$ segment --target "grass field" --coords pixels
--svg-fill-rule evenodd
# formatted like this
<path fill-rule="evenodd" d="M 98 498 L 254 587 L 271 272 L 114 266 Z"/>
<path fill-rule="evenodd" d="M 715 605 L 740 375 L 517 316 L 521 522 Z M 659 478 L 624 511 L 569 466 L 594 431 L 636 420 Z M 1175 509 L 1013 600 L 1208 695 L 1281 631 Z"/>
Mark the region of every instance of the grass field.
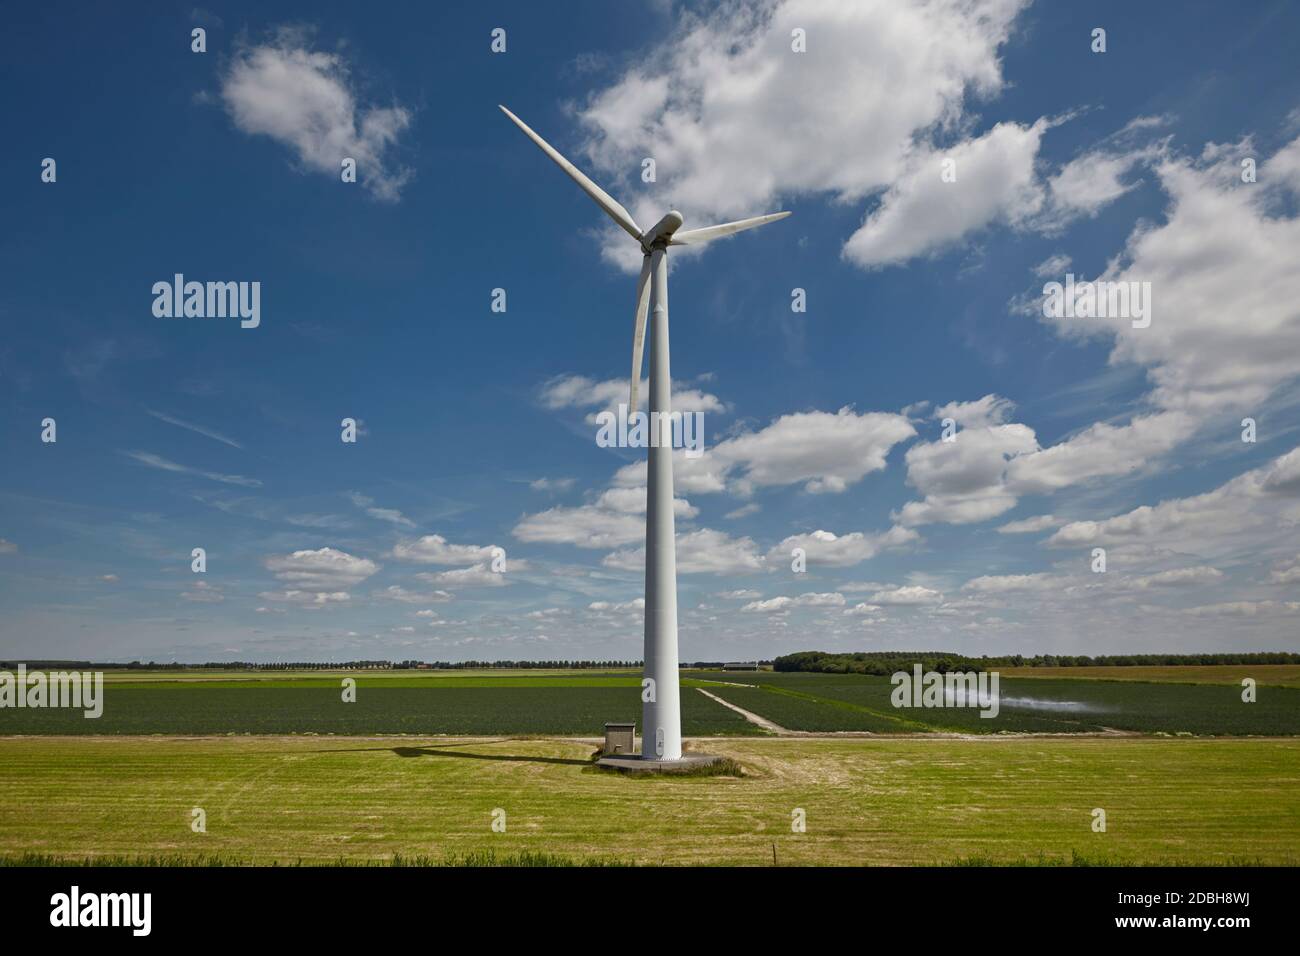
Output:
<path fill-rule="evenodd" d="M 1110 863 L 1297 863 L 1300 858 L 1300 741 L 1131 738 L 895 739 L 712 739 L 696 745 L 740 761 L 745 778 L 628 778 L 590 768 L 591 743 L 552 739 L 411 739 L 298 737 L 183 738 L 0 738 L 0 858 L 40 853 L 64 858 L 166 856 L 260 863 L 370 861 L 422 856 L 557 854 L 575 860 L 636 863 L 771 865 L 774 849 L 781 864 L 915 864 L 1049 862 L 1082 859 Z M 191 832 L 191 809 L 207 813 L 207 833 Z M 1107 811 L 1107 833 L 1092 832 L 1092 809 Z M 794 808 L 806 810 L 807 833 L 790 831 Z M 495 808 L 506 810 L 506 833 L 491 832 Z"/>

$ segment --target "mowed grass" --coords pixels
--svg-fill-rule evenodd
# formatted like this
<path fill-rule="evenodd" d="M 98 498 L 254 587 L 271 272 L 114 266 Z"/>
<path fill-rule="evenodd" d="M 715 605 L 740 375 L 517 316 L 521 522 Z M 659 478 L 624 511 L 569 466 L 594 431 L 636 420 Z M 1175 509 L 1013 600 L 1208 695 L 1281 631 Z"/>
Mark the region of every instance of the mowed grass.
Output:
<path fill-rule="evenodd" d="M 1255 703 L 1243 702 L 1239 685 L 1224 683 L 1191 684 L 1165 681 L 1155 682 L 1000 677 L 1000 708 L 996 717 L 981 717 L 978 708 L 894 708 L 890 698 L 895 686 L 884 676 L 765 672 L 733 674 L 694 672 L 696 678 L 708 677 L 748 686 L 706 685 L 711 693 L 795 731 L 818 731 L 1010 733 L 1095 733 L 1108 728 L 1140 733 L 1271 736 L 1300 734 L 1300 687 L 1259 686 Z"/>
<path fill-rule="evenodd" d="M 1133 738 L 897 739 L 712 739 L 695 745 L 739 761 L 744 778 L 633 778 L 591 769 L 589 744 L 559 739 L 165 738 L 0 738 L 0 856 L 217 858 L 258 864 L 460 857 L 556 854 L 568 859 L 651 864 L 772 864 L 802 865 L 921 864 L 1085 860 L 1138 864 L 1297 863 L 1300 858 L 1300 741 Z M 791 814 L 797 807 L 806 812 L 807 832 L 791 832 Z M 207 833 L 191 831 L 191 810 L 206 810 Z M 1093 808 L 1106 809 L 1107 833 L 1092 832 Z M 492 813 L 506 811 L 506 833 L 491 832 Z"/>
<path fill-rule="evenodd" d="M 413 682 L 357 677 L 356 701 L 344 703 L 340 678 L 243 683 L 233 682 L 114 684 L 105 687 L 102 716 L 87 720 L 80 709 L 0 709 L 0 734 L 167 734 L 190 735 L 251 734 L 535 734 L 601 736 L 605 721 L 641 721 L 640 679 L 620 676 L 570 677 L 493 678 L 482 676 Z M 718 703 L 684 687 L 681 697 L 683 732 L 694 735 L 741 735 L 762 733 L 753 723 Z"/>

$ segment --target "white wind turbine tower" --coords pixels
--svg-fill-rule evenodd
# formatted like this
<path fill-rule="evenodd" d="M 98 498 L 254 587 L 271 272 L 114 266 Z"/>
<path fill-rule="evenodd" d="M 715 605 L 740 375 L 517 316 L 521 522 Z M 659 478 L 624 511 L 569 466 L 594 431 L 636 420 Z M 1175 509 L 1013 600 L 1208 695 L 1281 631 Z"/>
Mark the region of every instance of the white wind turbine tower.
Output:
<path fill-rule="evenodd" d="M 642 758 L 674 762 L 682 758 L 680 711 L 673 469 L 670 431 L 667 440 L 652 440 L 648 453 L 644 631 L 644 675 L 653 682 L 651 694 L 643 693 Z M 628 414 L 636 412 L 648 307 L 654 316 L 649 381 L 651 422 L 670 427 L 671 402 L 666 247 L 699 244 L 788 217 L 787 211 L 679 232 L 684 217 L 673 209 L 644 233 L 627 210 L 503 105 L 502 111 L 640 245 L 644 256 L 637 287 Z"/>

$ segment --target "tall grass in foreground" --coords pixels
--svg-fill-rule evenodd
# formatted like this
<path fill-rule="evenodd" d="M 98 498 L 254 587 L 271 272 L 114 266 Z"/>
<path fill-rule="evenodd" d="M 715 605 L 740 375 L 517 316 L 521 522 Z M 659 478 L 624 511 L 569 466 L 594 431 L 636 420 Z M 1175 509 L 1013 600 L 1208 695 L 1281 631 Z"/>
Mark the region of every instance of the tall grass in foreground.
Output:
<path fill-rule="evenodd" d="M 143 867 L 152 868 L 183 867 L 187 868 L 268 866 L 272 868 L 336 867 L 419 868 L 425 867 L 482 868 L 631 867 L 631 862 L 602 858 L 577 859 L 563 855 L 525 851 L 516 854 L 498 855 L 490 850 L 460 854 L 453 853 L 440 857 L 421 854 L 409 856 L 395 855 L 390 858 L 371 860 L 340 858 L 324 862 L 299 860 L 291 863 L 256 863 L 252 861 L 218 855 L 159 855 L 125 856 L 121 855 L 72 857 L 33 853 L 0 857 L 0 867 Z"/>

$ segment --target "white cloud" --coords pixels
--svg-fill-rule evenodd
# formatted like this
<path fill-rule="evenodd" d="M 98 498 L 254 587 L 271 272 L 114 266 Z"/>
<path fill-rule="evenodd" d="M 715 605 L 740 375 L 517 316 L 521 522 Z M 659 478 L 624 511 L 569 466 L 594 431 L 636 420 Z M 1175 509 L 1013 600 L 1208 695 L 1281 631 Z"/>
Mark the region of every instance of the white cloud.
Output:
<path fill-rule="evenodd" d="M 1041 210 L 1045 197 L 1035 175 L 1035 162 L 1047 121 L 1041 120 L 1029 126 L 1001 122 L 978 139 L 968 140 L 942 151 L 923 151 L 913 158 L 909 170 L 893 182 L 877 207 L 844 246 L 844 255 L 859 266 L 874 267 L 896 264 L 942 248 L 968 234 L 998 221 L 1020 226 Z M 956 182 L 944 182 L 941 178 L 941 160 L 955 161 Z"/>
<path fill-rule="evenodd" d="M 530 482 L 529 485 L 532 490 L 556 493 L 562 493 L 571 490 L 576 483 L 576 478 L 547 478 L 543 477 Z"/>
<path fill-rule="evenodd" d="M 199 476 L 217 482 L 247 487 L 261 487 L 262 481 L 238 475 L 230 475 L 207 471 L 179 464 L 155 454 L 141 451 L 125 451 L 120 453 L 148 467 L 175 473 Z"/>
<path fill-rule="evenodd" d="M 987 593 L 1002 593 L 1014 591 L 1047 591 L 1061 587 L 1061 579 L 1056 576 L 1045 573 L 1001 575 L 986 575 L 969 580 L 962 587 L 963 591 Z"/>
<path fill-rule="evenodd" d="M 444 603 L 453 599 L 454 595 L 444 590 L 438 590 L 431 592 L 421 592 L 411 591 L 398 585 L 392 585 L 374 592 L 375 597 L 413 604 L 436 603 Z M 419 616 L 429 616 L 434 612 L 419 611 Z"/>
<path fill-rule="evenodd" d="M 724 532 L 708 529 L 701 529 L 685 534 L 679 533 L 676 538 L 677 570 L 683 574 L 705 573 L 718 574 L 732 574 L 753 572 L 763 569 L 763 560 L 753 540 L 747 537 L 734 538 Z M 644 570 L 645 552 L 644 547 L 613 552 L 601 561 L 606 567 L 634 571 Z"/>
<path fill-rule="evenodd" d="M 284 29 L 276 39 L 267 44 L 237 48 L 221 80 L 221 96 L 234 125 L 247 135 L 267 135 L 290 148 L 305 168 L 339 178 L 344 158 L 356 160 L 358 180 L 377 198 L 395 202 L 411 174 L 406 168 L 393 168 L 389 154 L 401 133 L 411 124 L 411 112 L 403 106 L 380 107 L 359 105 L 351 80 L 349 66 L 339 54 L 309 50 L 304 33 Z"/>
<path fill-rule="evenodd" d="M 1223 573 L 1216 568 L 1209 566 L 1195 566 L 1167 570 L 1150 575 L 1140 576 L 1126 583 L 1136 589 L 1195 586 L 1204 586 L 1217 583 L 1223 579 Z"/>
<path fill-rule="evenodd" d="M 148 414 L 162 421 L 191 431 L 238 449 L 243 448 L 240 443 L 213 430 L 149 409 Z"/>
<path fill-rule="evenodd" d="M 1135 546 L 1210 559 L 1252 560 L 1294 552 L 1295 527 L 1300 526 L 1300 448 L 1296 448 L 1267 464 L 1247 472 L 1206 493 L 1163 501 L 1154 506 L 1146 505 L 1101 521 L 1074 521 L 1062 527 L 1048 539 L 1049 546 L 1065 548 L 1089 548 L 1097 545 L 1131 547 Z"/>
<path fill-rule="evenodd" d="M 869 559 L 885 550 L 902 546 L 918 540 L 920 536 L 914 531 L 895 525 L 885 532 L 871 534 L 858 532 L 840 535 L 820 529 L 808 534 L 789 536 L 769 552 L 769 560 L 775 563 L 789 562 L 794 548 L 803 548 L 809 566 L 848 567 Z"/>
<path fill-rule="evenodd" d="M 455 587 L 499 587 L 508 584 L 506 573 L 493 572 L 486 563 L 478 563 L 468 567 L 433 573 L 421 573 L 416 575 L 417 578 L 436 585 Z"/>
<path fill-rule="evenodd" d="M 1170 448 L 1211 415 L 1255 410 L 1300 368 L 1300 270 L 1295 269 L 1292 251 L 1300 245 L 1300 216 L 1288 215 L 1282 200 L 1288 181 L 1241 184 L 1238 162 L 1247 145 L 1209 145 L 1198 159 L 1163 154 L 1153 168 L 1170 203 L 1163 224 L 1140 223 L 1100 280 L 1151 283 L 1151 327 L 1134 329 L 1129 318 L 1042 318 L 1065 337 L 1104 337 L 1112 340 L 1111 364 L 1132 362 L 1147 369 L 1155 387 L 1148 399 L 1158 412 L 1138 421 L 1133 458 L 1161 448 L 1161 432 Z M 1075 440 L 1107 450 L 1116 436 L 1086 433 Z M 1298 138 L 1274 155 L 1284 159 L 1300 149 Z"/>
<path fill-rule="evenodd" d="M 196 603 L 219 603 L 225 600 L 225 596 L 219 587 L 214 586 L 205 581 L 199 580 L 193 585 L 192 589 L 182 592 L 181 596 L 184 600 Z"/>
<path fill-rule="evenodd" d="M 1058 253 L 1051 256 L 1034 267 L 1033 271 L 1036 276 L 1046 279 L 1060 279 L 1071 266 L 1072 260 L 1070 256 L 1062 253 Z"/>
<path fill-rule="evenodd" d="M 807 592 L 796 597 L 780 596 L 766 600 L 752 601 L 741 608 L 742 612 L 770 614 L 775 613 L 785 613 L 794 608 L 813 607 L 843 607 L 846 602 L 843 595 L 835 592 Z"/>
<path fill-rule="evenodd" d="M 894 182 L 908 165 L 918 142 L 960 123 L 967 98 L 991 95 L 1002 87 L 998 51 L 1022 5 L 1018 0 L 915 4 L 790 0 L 762 5 L 727 5 L 683 19 L 681 28 L 589 101 L 580 115 L 590 134 L 585 151 L 612 186 L 652 151 L 659 163 L 658 195 L 670 194 L 691 227 L 775 210 L 778 197 L 825 193 L 847 202 L 859 201 Z M 664 211 L 659 200 L 614 186 L 639 221 L 654 222 Z M 640 253 L 623 237 L 605 248 L 610 259 L 634 268 Z M 790 54 L 791 32 L 796 26 L 808 31 L 809 54 Z"/>
<path fill-rule="evenodd" d="M 258 596 L 262 599 L 268 601 L 321 607 L 333 604 L 346 603 L 350 601 L 350 594 L 346 592 L 324 592 L 293 589 L 274 592 L 261 592 Z"/>
<path fill-rule="evenodd" d="M 721 461 L 728 462 L 741 471 L 736 483 L 742 492 L 752 488 L 802 483 L 809 493 L 840 493 L 869 473 L 884 469 L 888 452 L 896 444 L 915 435 L 915 429 L 904 417 L 890 413 L 871 412 L 859 414 L 846 407 L 834 414 L 823 412 L 796 413 L 782 416 L 760 431 L 740 435 L 722 442 L 711 453 Z"/>
<path fill-rule="evenodd" d="M 868 599 L 871 604 L 890 606 L 911 606 L 940 603 L 943 599 L 943 594 L 936 590 L 917 585 L 910 585 L 884 589 L 873 594 Z"/>
<path fill-rule="evenodd" d="M 1300 611 L 1300 602 L 1279 602 L 1269 600 L 1265 601 L 1236 601 L 1197 606 L 1185 609 L 1185 613 L 1195 616 L 1224 617 L 1246 617 L 1251 618 L 1275 614 L 1293 617 Z"/>
<path fill-rule="evenodd" d="M 415 526 L 414 522 L 407 518 L 398 509 L 383 508 L 375 506 L 374 499 L 355 491 L 349 493 L 350 500 L 372 518 L 384 521 L 403 527 L 411 528 Z"/>
<path fill-rule="evenodd" d="M 925 495 L 924 500 L 909 502 L 895 515 L 895 519 L 908 526 L 939 522 L 962 524 L 979 522 L 1006 512 L 1016 505 L 1017 499 L 1007 484 L 1008 463 L 1039 448 L 1034 431 L 1026 425 L 1003 422 L 1012 409 L 1011 403 L 994 395 L 987 395 L 979 401 L 944 405 L 934 411 L 936 419 L 952 418 L 961 426 L 963 419 L 972 424 L 957 430 L 952 440 L 915 444 L 904 454 L 908 470 L 907 483 Z"/>
<path fill-rule="evenodd" d="M 18 549 L 17 544 L 0 537 L 0 554 L 12 554 L 17 553 Z"/>
<path fill-rule="evenodd" d="M 395 545 L 392 554 L 394 558 L 420 563 L 442 565 L 464 565 L 490 560 L 495 546 L 491 545 L 484 546 L 451 544 L 442 535 L 432 534 L 413 540 L 404 540 Z"/>
<path fill-rule="evenodd" d="M 599 548 L 616 547 L 645 539 L 645 519 L 636 515 L 584 505 L 580 507 L 558 507 L 524 517 L 513 529 L 513 535 L 520 540 L 531 543 L 569 544 L 582 547 Z"/>
<path fill-rule="evenodd" d="M 300 550 L 288 555 L 267 557 L 264 564 L 281 581 L 296 591 L 337 592 L 344 591 L 371 576 L 379 570 L 379 566 L 369 559 L 358 557 L 336 549 L 326 547 L 315 550 Z"/>
<path fill-rule="evenodd" d="M 1009 522 L 995 529 L 1001 534 L 1022 534 L 1039 532 L 1056 528 L 1065 523 L 1065 519 L 1059 518 L 1050 514 L 1046 514 Z"/>
<path fill-rule="evenodd" d="M 629 379 L 610 379 L 598 381 L 579 375 L 561 375 L 549 380 L 542 386 L 540 394 L 542 404 L 549 409 L 575 408 L 582 409 L 593 409 L 584 420 L 594 425 L 599 412 L 608 410 L 616 414 L 619 404 L 626 405 L 629 399 Z M 728 411 L 727 405 L 715 395 L 698 389 L 682 388 L 680 382 L 674 382 L 670 408 L 676 412 L 698 412 L 722 414 Z M 638 406 L 644 410 L 649 394 L 649 380 L 642 379 L 639 387 Z"/>
<path fill-rule="evenodd" d="M 841 493 L 870 473 L 885 469 L 887 455 L 894 445 L 915 435 L 915 429 L 904 415 L 876 412 L 858 413 L 846 406 L 835 413 L 817 411 L 785 414 L 757 432 L 746 432 L 720 442 L 699 458 L 691 459 L 677 451 L 674 455 L 675 486 L 688 493 L 711 493 L 729 489 L 746 496 L 758 488 L 802 483 L 809 493 Z M 640 460 L 619 470 L 614 479 L 617 485 L 640 485 L 645 483 L 646 463 Z"/>

